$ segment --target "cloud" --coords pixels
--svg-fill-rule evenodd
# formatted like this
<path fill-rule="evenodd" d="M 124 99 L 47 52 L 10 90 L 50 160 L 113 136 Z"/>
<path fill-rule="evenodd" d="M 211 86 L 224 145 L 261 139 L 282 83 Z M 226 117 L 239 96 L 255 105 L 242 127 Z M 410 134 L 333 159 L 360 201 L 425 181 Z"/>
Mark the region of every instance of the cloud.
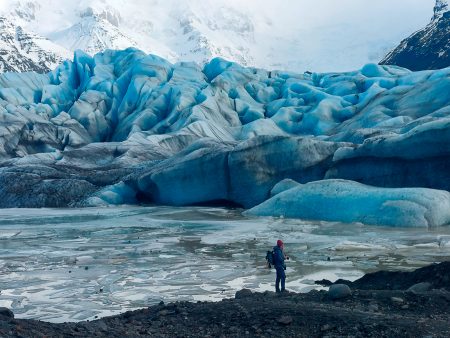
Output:
<path fill-rule="evenodd" d="M 392 30 L 404 27 L 414 27 L 420 24 L 426 23 L 432 16 L 432 10 L 435 0 L 378 0 L 374 1 L 366 0 L 282 0 L 275 1 L 261 0 L 227 0 L 226 2 L 231 4 L 237 8 L 242 7 L 247 9 L 256 14 L 262 14 L 271 18 L 274 22 L 282 23 L 290 29 L 302 27 L 312 28 L 327 25 L 347 23 L 368 25 L 374 27 L 379 27 L 390 22 L 391 26 L 384 28 Z"/>

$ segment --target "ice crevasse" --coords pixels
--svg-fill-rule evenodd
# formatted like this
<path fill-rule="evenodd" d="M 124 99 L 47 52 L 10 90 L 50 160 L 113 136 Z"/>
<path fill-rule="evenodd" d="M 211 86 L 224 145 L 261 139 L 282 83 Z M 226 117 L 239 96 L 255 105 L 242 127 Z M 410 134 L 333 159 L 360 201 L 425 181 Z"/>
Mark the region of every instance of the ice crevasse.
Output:
<path fill-rule="evenodd" d="M 171 63 L 161 58 L 131 48 L 123 51 L 108 50 L 92 57 L 77 51 L 72 61 L 67 61 L 48 74 L 22 73 L 0 73 L 0 207 L 47 207 L 147 203 L 178 205 L 217 203 L 238 205 L 248 209 L 270 201 L 271 191 L 278 182 L 289 179 L 306 186 L 308 182 L 341 179 L 339 185 L 348 185 L 349 191 L 356 191 L 356 182 L 378 188 L 365 190 L 364 198 L 390 201 L 390 193 L 408 197 L 422 193 L 415 188 L 427 188 L 427 197 L 435 194 L 441 198 L 450 190 L 450 68 L 440 70 L 413 72 L 398 67 L 369 64 L 359 70 L 345 73 L 295 73 L 249 68 L 218 58 L 212 60 L 202 68 L 193 63 Z M 416 203 L 428 211 L 410 221 L 417 225 L 438 225 L 448 223 L 445 217 L 430 217 L 437 212 L 433 203 Z M 374 214 L 369 223 L 392 224 L 379 216 L 379 209 L 367 208 Z M 397 192 L 396 188 L 408 188 L 407 193 Z M 396 203 L 397 216 L 402 203 Z"/>

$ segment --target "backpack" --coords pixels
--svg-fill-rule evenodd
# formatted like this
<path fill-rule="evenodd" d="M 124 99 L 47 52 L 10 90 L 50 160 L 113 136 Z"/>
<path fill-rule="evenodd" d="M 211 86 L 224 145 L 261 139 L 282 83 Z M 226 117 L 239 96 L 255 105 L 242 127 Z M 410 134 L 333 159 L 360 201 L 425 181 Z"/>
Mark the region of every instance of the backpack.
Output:
<path fill-rule="evenodd" d="M 274 267 L 274 260 L 275 260 L 274 253 L 273 249 L 272 251 L 269 250 L 268 252 L 267 250 L 266 259 L 269 270 L 273 265 Z"/>

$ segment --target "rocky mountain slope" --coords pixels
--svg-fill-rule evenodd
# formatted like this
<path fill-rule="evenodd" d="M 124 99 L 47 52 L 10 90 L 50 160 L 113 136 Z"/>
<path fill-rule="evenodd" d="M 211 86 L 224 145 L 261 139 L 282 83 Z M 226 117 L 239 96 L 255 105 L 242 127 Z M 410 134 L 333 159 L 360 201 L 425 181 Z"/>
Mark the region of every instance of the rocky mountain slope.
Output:
<path fill-rule="evenodd" d="M 412 35 L 401 42 L 399 46 L 389 53 L 379 64 L 385 64 L 396 65 L 413 70 L 438 69 L 444 68 L 450 66 L 450 8 L 447 0 L 436 0 L 436 4 L 434 8 L 434 14 L 430 23 L 424 28 L 416 32 Z"/>
<path fill-rule="evenodd" d="M 5 72 L 22 72 L 31 70 L 42 73 L 55 68 L 64 60 L 65 56 L 69 57 L 70 53 L 63 48 L 43 37 L 33 33 L 17 25 L 6 17 L 0 15 L 0 73 Z"/>
<path fill-rule="evenodd" d="M 450 222 L 449 140 L 450 68 L 437 71 L 411 72 L 406 69 L 369 64 L 356 72 L 299 74 L 250 68 L 218 58 L 212 60 L 202 68 L 193 63 L 171 63 L 161 58 L 133 49 L 100 53 L 93 58 L 81 52 L 49 74 L 25 73 L 0 75 L 0 192 L 0 207 L 26 207 L 117 204 L 148 202 L 175 205 L 210 203 L 232 204 L 251 208 L 275 196 L 258 214 L 291 215 L 285 207 L 314 200 L 324 205 L 330 189 L 339 190 L 342 204 L 354 205 L 354 212 L 344 208 L 331 213 L 326 219 L 378 223 L 391 218 L 390 225 L 434 226 Z M 274 186 L 285 178 L 304 183 L 329 179 L 344 179 L 348 181 L 325 181 L 314 184 L 313 196 L 308 185 L 299 188 L 296 183 Z M 361 208 L 351 199 L 355 196 L 370 203 Z M 348 179 L 379 187 L 379 191 L 352 183 Z M 415 188 L 406 191 L 386 188 Z M 307 215 L 324 215 L 317 210 Z"/>

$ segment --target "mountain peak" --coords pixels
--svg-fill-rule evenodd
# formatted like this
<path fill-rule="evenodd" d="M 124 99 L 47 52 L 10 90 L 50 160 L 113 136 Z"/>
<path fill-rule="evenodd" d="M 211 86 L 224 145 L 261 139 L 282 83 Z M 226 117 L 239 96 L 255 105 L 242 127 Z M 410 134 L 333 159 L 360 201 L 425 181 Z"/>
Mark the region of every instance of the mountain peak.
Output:
<path fill-rule="evenodd" d="M 99 9 L 91 7 L 88 7 L 81 11 L 80 12 L 79 16 L 82 18 L 87 17 L 97 17 L 103 19 L 107 21 L 111 24 L 116 27 L 119 27 L 119 25 L 122 20 L 120 13 L 116 10 L 114 8 L 108 7 L 101 9 Z"/>
<path fill-rule="evenodd" d="M 88 15 L 85 11 L 80 20 L 70 27 L 64 30 L 51 34 L 50 38 L 60 45 L 69 50 L 73 50 L 80 49 L 92 55 L 107 49 L 124 49 L 128 47 L 136 47 L 137 43 L 133 39 L 126 35 L 115 25 L 111 22 L 110 18 L 92 12 Z"/>
<path fill-rule="evenodd" d="M 22 72 L 32 70 L 42 73 L 47 72 L 61 63 L 65 57 L 69 57 L 67 51 L 63 50 L 60 46 L 56 45 L 46 38 L 28 30 L 14 22 L 5 16 L 0 16 L 0 73 L 9 71 L 14 72 Z"/>
<path fill-rule="evenodd" d="M 450 66 L 450 20 L 449 9 L 447 0 L 436 0 L 434 11 L 434 15 L 431 22 L 424 28 L 416 32 L 404 40 L 381 61 L 380 64 L 396 65 L 410 69 L 415 71 L 429 69 L 438 69 Z"/>
<path fill-rule="evenodd" d="M 41 8 L 40 4 L 38 2 L 26 1 L 16 1 L 12 3 L 11 8 L 11 14 L 16 16 L 25 21 L 30 22 L 36 19 L 36 12 L 40 10 Z"/>
<path fill-rule="evenodd" d="M 449 11 L 448 2 L 448 0 L 436 0 L 436 3 L 434 9 L 434 14 L 432 20 L 436 20 L 440 18 L 445 12 Z"/>

